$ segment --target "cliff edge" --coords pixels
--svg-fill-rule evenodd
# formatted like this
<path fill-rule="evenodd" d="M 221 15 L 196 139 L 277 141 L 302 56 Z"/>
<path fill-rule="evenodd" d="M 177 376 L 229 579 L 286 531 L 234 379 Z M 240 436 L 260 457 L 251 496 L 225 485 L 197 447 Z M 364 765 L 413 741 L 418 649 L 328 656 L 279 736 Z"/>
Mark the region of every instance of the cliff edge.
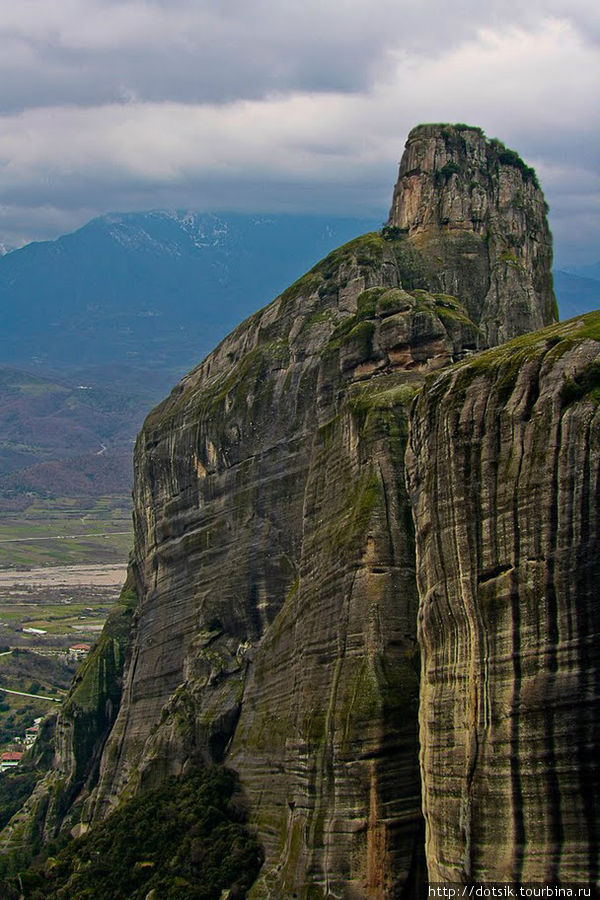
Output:
<path fill-rule="evenodd" d="M 422 653 L 420 728 L 423 805 L 427 827 L 427 858 L 430 881 L 448 882 L 596 883 L 598 876 L 598 809 L 600 782 L 595 756 L 599 738 L 600 620 L 598 616 L 600 448 L 600 314 L 596 312 L 518 339 L 448 370 L 426 386 L 413 411 L 407 463 L 416 529 L 419 595 L 419 641 Z"/>

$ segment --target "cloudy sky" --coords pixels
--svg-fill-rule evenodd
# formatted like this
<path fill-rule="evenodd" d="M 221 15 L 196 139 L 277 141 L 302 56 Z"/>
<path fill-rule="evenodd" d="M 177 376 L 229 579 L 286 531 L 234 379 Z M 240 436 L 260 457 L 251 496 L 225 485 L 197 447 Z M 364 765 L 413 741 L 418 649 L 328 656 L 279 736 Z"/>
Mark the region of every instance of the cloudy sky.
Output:
<path fill-rule="evenodd" d="M 398 162 L 408 130 L 421 121 L 456 121 L 479 125 L 517 151 L 536 168 L 550 206 L 558 263 L 587 263 L 600 259 L 599 16 L 597 0 L 456 0 L 450 5 L 440 0 L 134 0 L 21 0 L 0 3 L 0 241 L 12 245 L 69 231 L 101 212 L 151 208 L 307 212 L 386 216 Z"/>

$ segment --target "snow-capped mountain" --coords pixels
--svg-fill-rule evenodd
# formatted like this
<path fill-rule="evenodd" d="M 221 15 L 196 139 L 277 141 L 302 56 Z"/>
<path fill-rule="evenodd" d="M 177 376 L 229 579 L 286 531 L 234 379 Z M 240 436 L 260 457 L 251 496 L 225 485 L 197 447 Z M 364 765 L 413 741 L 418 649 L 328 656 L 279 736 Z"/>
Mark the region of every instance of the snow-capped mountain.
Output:
<path fill-rule="evenodd" d="M 61 369 L 65 366 L 117 363 L 183 372 L 193 365 L 242 319 L 269 301 L 332 249 L 360 234 L 380 227 L 378 220 L 286 215 L 209 214 L 196 211 L 152 211 L 110 214 L 93 219 L 83 227 L 54 241 L 32 243 L 0 256 L 0 363 Z M 570 273 L 557 273 L 556 284 L 562 318 L 597 307 L 597 281 Z"/>
<path fill-rule="evenodd" d="M 53 241 L 31 243 L 0 258 L 0 362 L 27 364 L 37 360 L 49 365 L 121 362 L 190 367 L 244 317 L 266 303 L 334 247 L 381 224 L 377 220 L 274 215 L 205 214 L 194 211 L 153 212 L 109 214 L 95 219 L 78 230 Z"/>

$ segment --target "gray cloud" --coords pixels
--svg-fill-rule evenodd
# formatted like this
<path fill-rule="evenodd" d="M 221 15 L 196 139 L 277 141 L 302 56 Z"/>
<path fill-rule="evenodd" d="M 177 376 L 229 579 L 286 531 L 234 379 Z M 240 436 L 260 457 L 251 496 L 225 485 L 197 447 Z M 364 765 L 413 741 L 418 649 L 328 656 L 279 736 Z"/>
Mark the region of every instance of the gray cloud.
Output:
<path fill-rule="evenodd" d="M 503 139 L 537 167 L 549 201 L 559 254 L 593 259 L 597 253 L 599 183 L 597 13 L 592 3 L 534 0 L 518 13 L 508 0 L 484 4 L 463 0 L 449 12 L 438 0 L 418 4 L 386 0 L 341 0 L 194 2 L 108 2 L 104 0 L 24 0 L 0 13 L 0 242 L 19 242 L 30 237 L 52 236 L 104 210 L 182 206 L 203 208 L 386 213 L 405 134 L 418 121 L 468 121 Z"/>
<path fill-rule="evenodd" d="M 3 4 L 0 13 L 0 72 L 7 76 L 0 80 L 0 110 L 13 111 L 36 105 L 77 104 L 81 105 L 127 101 L 131 97 L 146 101 L 220 102 L 241 98 L 257 98 L 272 90 L 329 91 L 353 91 L 366 88 L 377 74 L 385 71 L 398 46 L 405 52 L 433 58 L 474 37 L 481 28 L 500 29 L 507 25 L 535 28 L 542 18 L 552 17 L 573 22 L 588 41 L 598 32 L 598 13 L 588 0 L 533 0 L 519 9 L 511 0 L 482 3 L 477 0 L 457 0 L 450 10 L 438 0 L 423 0 L 418 4 L 393 0 L 306 0 L 256 0 L 223 4 L 220 0 L 175 0 L 171 3 L 134 0 L 111 2 L 104 0 L 22 0 L 17 4 Z"/>

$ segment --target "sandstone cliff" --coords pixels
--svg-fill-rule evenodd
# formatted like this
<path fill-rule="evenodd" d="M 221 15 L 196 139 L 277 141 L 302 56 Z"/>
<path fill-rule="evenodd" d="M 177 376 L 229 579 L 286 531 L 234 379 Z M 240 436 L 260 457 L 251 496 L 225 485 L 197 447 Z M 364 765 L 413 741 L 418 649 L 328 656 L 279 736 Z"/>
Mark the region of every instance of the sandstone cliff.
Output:
<path fill-rule="evenodd" d="M 124 662 L 120 710 L 111 707 L 109 737 L 103 724 L 89 753 L 101 762 L 83 778 L 72 775 L 78 704 L 72 701 L 59 720 L 56 769 L 70 774 L 60 795 L 67 814 L 63 827 L 97 822 L 125 797 L 205 761 L 225 762 L 238 772 L 266 857 L 253 897 L 415 898 L 424 880 L 424 844 L 418 761 L 418 653 L 414 531 L 403 466 L 411 403 L 428 376 L 505 337 L 553 322 L 549 240 L 543 201 L 534 176 L 517 157 L 489 143 L 477 129 L 429 125 L 411 133 L 388 227 L 349 243 L 326 258 L 267 307 L 242 324 L 150 414 L 139 437 L 135 457 L 135 546 L 130 569 L 139 601 Z M 477 202 L 459 198 L 468 178 L 477 183 Z M 527 202 L 518 207 L 517 188 Z"/>
<path fill-rule="evenodd" d="M 481 327 L 487 346 L 493 346 L 525 332 L 538 329 L 558 318 L 551 279 L 552 245 L 545 212 L 546 206 L 534 171 L 525 165 L 518 155 L 496 140 L 488 140 L 480 129 L 459 125 L 424 125 L 410 131 L 396 184 L 388 225 L 405 233 L 439 278 L 443 290 L 463 300 L 471 317 Z"/>
<path fill-rule="evenodd" d="M 386 897 L 397 894 L 417 876 L 422 849 L 417 748 L 416 594 L 411 521 L 402 463 L 407 428 L 406 409 L 423 375 L 452 361 L 477 340 L 477 331 L 458 300 L 414 289 L 412 258 L 406 263 L 404 241 L 369 235 L 341 248 L 263 311 L 241 326 L 147 419 L 136 450 L 136 573 L 142 600 L 127 691 L 103 757 L 98 788 L 88 804 L 88 815 L 100 816 L 125 792 L 180 771 L 193 758 L 225 760 L 239 772 L 267 857 L 255 896 L 330 895 Z"/>
<path fill-rule="evenodd" d="M 600 736 L 600 621 L 598 609 L 600 510 L 600 313 L 593 313 L 490 351 L 435 378 L 421 394 L 413 413 L 407 464 L 416 525 L 419 595 L 419 637 L 422 653 L 420 730 L 423 805 L 427 826 L 427 860 L 431 881 L 596 882 L 599 873 L 598 814 L 600 790 L 596 752 Z"/>

